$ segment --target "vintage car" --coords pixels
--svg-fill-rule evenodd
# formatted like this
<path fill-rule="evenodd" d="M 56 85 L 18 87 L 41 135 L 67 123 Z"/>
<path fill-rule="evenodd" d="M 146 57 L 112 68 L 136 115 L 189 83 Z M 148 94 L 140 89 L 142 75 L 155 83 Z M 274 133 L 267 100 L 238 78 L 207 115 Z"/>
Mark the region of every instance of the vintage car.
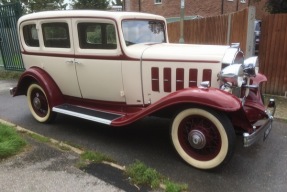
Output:
<path fill-rule="evenodd" d="M 271 129 L 273 116 L 275 109 L 273 99 L 270 103 L 269 108 L 263 103 L 260 85 L 268 79 L 262 74 L 258 73 L 258 62 L 257 57 L 252 57 L 245 60 L 238 44 L 227 46 L 180 44 L 169 44 L 166 20 L 161 16 L 151 14 L 127 12 L 83 11 L 76 10 L 72 11 L 53 11 L 34 13 L 21 17 L 18 22 L 18 30 L 22 56 L 26 70 L 20 78 L 17 87 L 11 88 L 10 93 L 14 96 L 26 94 L 29 108 L 33 116 L 37 121 L 45 123 L 50 122 L 55 119 L 56 114 L 60 113 L 116 127 L 127 125 L 147 116 L 154 116 L 171 119 L 170 133 L 172 142 L 177 152 L 185 162 L 199 169 L 211 169 L 216 168 L 228 162 L 233 155 L 237 133 L 243 137 L 243 145 L 247 147 L 260 139 L 266 138 Z"/>

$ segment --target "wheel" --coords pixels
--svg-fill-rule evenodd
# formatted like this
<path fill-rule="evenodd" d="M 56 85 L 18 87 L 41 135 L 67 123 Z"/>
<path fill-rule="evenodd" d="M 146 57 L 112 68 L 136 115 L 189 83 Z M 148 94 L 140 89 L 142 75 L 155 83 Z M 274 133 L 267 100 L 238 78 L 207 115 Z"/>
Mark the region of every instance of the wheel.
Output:
<path fill-rule="evenodd" d="M 27 94 L 28 105 L 31 112 L 34 118 L 38 121 L 43 123 L 47 123 L 51 122 L 55 119 L 56 115 L 55 113 L 51 111 L 47 97 L 43 89 L 37 84 L 31 84 L 28 89 Z"/>
<path fill-rule="evenodd" d="M 225 114 L 217 113 L 211 110 L 204 109 L 198 108 L 189 108 L 191 109 L 186 109 L 178 113 L 175 117 L 172 123 L 171 130 L 171 136 L 173 144 L 176 150 L 183 160 L 192 166 L 201 169 L 213 169 L 218 167 L 223 164 L 227 163 L 233 155 L 235 143 L 235 132 L 231 123 L 227 116 Z"/>

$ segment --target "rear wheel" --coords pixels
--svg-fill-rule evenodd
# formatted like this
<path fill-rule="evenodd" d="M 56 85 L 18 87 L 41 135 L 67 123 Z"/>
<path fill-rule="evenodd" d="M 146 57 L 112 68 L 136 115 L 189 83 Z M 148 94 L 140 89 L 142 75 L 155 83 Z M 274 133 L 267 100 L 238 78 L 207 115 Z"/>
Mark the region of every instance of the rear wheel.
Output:
<path fill-rule="evenodd" d="M 34 118 L 38 121 L 44 123 L 48 123 L 54 120 L 56 116 L 56 114 L 55 113 L 51 111 L 49 103 L 45 92 L 42 88 L 42 87 L 37 84 L 34 83 L 29 86 L 27 93 L 27 99 L 29 108 Z"/>
<path fill-rule="evenodd" d="M 215 111 L 199 108 L 189 108 L 191 109 L 186 109 L 178 113 L 175 117 L 172 123 L 171 130 L 171 136 L 173 144 L 176 150 L 181 157 L 190 165 L 200 169 L 212 169 L 218 167 L 223 164 L 229 161 L 232 156 L 234 151 L 235 141 L 235 132 L 233 127 L 228 117 L 224 114 L 213 112 Z"/>

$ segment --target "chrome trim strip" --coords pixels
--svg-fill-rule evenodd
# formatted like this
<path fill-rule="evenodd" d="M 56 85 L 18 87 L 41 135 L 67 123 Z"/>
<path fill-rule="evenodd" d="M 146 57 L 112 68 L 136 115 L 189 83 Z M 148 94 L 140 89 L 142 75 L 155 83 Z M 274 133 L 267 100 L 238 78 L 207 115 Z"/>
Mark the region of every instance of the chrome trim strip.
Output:
<path fill-rule="evenodd" d="M 70 111 L 68 110 L 60 109 L 56 107 L 54 107 L 53 106 L 52 111 L 57 112 L 59 113 L 68 115 L 84 119 L 100 123 L 108 125 L 110 125 L 112 121 L 105 119 L 100 118 L 92 116 L 79 113 Z"/>
<path fill-rule="evenodd" d="M 242 85 L 243 88 L 245 88 L 258 89 L 259 87 L 259 85 Z"/>

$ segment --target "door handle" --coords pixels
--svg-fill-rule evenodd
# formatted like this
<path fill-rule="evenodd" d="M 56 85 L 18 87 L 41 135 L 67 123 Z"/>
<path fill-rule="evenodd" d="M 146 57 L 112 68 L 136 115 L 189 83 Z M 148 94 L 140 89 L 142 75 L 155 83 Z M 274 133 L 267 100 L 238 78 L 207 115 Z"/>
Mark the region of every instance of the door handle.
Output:
<path fill-rule="evenodd" d="M 73 64 L 75 62 L 73 60 L 69 60 L 69 61 L 64 62 L 68 64 Z"/>
<path fill-rule="evenodd" d="M 77 65 L 80 65 L 81 63 L 77 61 L 73 62 Z"/>

